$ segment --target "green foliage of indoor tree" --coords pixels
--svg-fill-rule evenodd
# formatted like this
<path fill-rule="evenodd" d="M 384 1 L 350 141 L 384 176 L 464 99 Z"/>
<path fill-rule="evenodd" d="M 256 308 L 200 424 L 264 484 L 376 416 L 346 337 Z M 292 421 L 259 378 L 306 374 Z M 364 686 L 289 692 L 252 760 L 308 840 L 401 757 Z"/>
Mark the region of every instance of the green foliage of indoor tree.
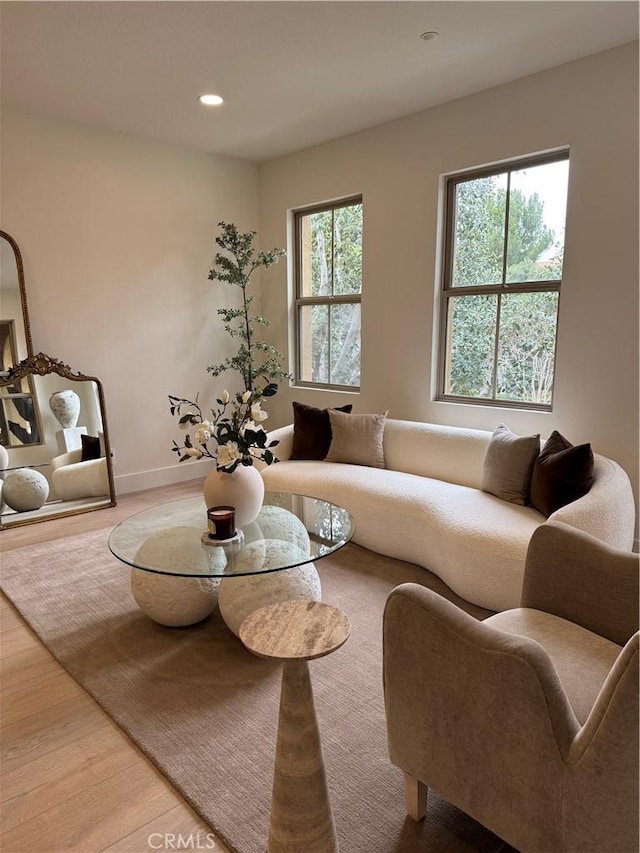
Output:
<path fill-rule="evenodd" d="M 218 407 L 206 414 L 200 406 L 197 394 L 194 400 L 169 394 L 170 414 L 179 418 L 179 427 L 187 433 L 181 442 L 173 441 L 171 451 L 177 454 L 180 462 L 205 458 L 215 459 L 217 469 L 232 474 L 239 465 L 250 466 L 258 459 L 268 465 L 278 461 L 271 449 L 279 443 L 270 441 L 261 423 L 269 416 L 261 407 L 262 399 L 272 397 L 277 393 L 278 385 L 272 380 L 290 378 L 282 368 L 283 356 L 274 347 L 255 337 L 254 325 L 268 327 L 268 320 L 249 311 L 254 297 L 247 292 L 251 277 L 257 269 L 266 268 L 279 261 L 286 251 L 275 248 L 262 252 L 254 248 L 255 232 L 240 233 L 235 225 L 220 221 L 221 232 L 215 242 L 225 254 L 218 252 L 208 278 L 240 288 L 242 298 L 241 308 L 218 308 L 226 333 L 240 341 L 236 355 L 206 369 L 215 377 L 229 370 L 238 372 L 242 378 L 243 390 L 230 394 L 225 388 L 216 399 Z"/>
<path fill-rule="evenodd" d="M 289 379 L 291 375 L 282 369 L 284 356 L 273 346 L 256 337 L 254 325 L 266 327 L 270 324 L 263 316 L 250 314 L 250 308 L 254 297 L 247 292 L 251 277 L 257 269 L 265 269 L 278 262 L 286 253 L 283 249 L 273 248 L 267 251 L 257 251 L 254 246 L 255 231 L 240 233 L 234 224 L 220 222 L 221 233 L 216 238 L 216 243 L 226 254 L 218 252 L 215 257 L 214 266 L 209 273 L 208 280 L 215 280 L 240 288 L 242 304 L 239 308 L 219 308 L 217 312 L 223 320 L 225 331 L 233 338 L 238 338 L 240 342 L 237 353 L 218 364 L 209 366 L 208 372 L 217 377 L 229 369 L 241 374 L 245 390 L 256 391 L 256 383 L 262 380 L 267 387 L 273 385 L 273 380 Z"/>

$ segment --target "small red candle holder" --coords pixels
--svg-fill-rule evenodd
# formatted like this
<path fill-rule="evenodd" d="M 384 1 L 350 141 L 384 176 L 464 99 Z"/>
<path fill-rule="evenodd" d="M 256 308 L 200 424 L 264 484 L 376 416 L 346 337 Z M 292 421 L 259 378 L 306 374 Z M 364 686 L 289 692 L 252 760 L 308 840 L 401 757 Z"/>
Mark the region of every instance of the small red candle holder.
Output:
<path fill-rule="evenodd" d="M 236 535 L 235 520 L 235 508 L 230 506 L 215 506 L 207 509 L 207 520 L 208 534 L 209 538 L 217 540 L 223 540 L 230 539 Z"/>

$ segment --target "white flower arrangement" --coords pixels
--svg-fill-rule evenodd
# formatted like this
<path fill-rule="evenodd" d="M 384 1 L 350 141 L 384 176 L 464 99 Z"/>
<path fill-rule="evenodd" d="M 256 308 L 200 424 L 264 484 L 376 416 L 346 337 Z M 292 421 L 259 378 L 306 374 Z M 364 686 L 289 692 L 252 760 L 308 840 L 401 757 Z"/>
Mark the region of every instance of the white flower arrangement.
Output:
<path fill-rule="evenodd" d="M 260 391 L 246 390 L 232 399 L 228 391 L 224 390 L 216 402 L 220 408 L 211 411 L 211 418 L 205 418 L 197 398 L 193 401 L 169 395 L 171 415 L 178 416 L 181 429 L 188 430 L 195 426 L 193 437 L 188 432 L 182 444 L 173 441 L 172 451 L 180 455 L 180 462 L 192 459 L 210 458 L 215 459 L 217 469 L 231 474 L 239 465 L 251 466 L 256 458 L 268 465 L 278 461 L 270 449 L 279 443 L 274 440 L 267 444 L 267 433 L 261 425 L 268 417 L 268 413 L 262 408 L 261 398 L 275 395 L 278 386 L 270 382 Z"/>

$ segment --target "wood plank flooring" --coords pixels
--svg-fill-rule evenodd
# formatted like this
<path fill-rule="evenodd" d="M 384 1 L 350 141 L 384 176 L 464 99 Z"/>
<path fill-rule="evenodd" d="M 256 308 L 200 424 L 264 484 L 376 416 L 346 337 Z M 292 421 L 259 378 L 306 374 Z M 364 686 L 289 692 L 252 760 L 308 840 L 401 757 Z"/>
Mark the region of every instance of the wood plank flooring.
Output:
<path fill-rule="evenodd" d="M 0 676 L 2 684 L 0 715 L 0 844 L 1 853 L 154 853 L 181 848 L 219 852 L 227 850 L 152 764 L 47 651 L 5 597 L 0 598 Z M 200 480 L 123 496 L 115 507 L 0 532 L 0 552 L 112 526 L 124 518 L 154 504 L 195 494 L 201 490 Z"/>

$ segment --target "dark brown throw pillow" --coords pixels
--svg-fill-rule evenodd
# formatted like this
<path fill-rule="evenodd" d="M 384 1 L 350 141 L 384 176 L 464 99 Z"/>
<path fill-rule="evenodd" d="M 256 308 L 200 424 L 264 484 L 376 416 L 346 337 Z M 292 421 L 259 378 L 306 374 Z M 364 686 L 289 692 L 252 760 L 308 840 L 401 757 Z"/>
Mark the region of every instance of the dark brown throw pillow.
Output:
<path fill-rule="evenodd" d="M 553 431 L 546 442 L 535 463 L 531 482 L 530 499 L 531 505 L 547 517 L 561 507 L 578 499 L 589 491 L 593 482 L 594 457 L 590 444 L 574 446 L 557 431 Z"/>
<path fill-rule="evenodd" d="M 314 407 L 301 403 L 293 402 L 293 439 L 291 459 L 296 460 L 323 460 L 326 456 L 332 441 L 332 432 L 328 410 Z M 349 414 L 352 409 L 352 404 L 337 408 L 337 410 Z"/>
<path fill-rule="evenodd" d="M 82 450 L 81 461 L 86 461 L 100 458 L 100 438 L 81 434 Z"/>

